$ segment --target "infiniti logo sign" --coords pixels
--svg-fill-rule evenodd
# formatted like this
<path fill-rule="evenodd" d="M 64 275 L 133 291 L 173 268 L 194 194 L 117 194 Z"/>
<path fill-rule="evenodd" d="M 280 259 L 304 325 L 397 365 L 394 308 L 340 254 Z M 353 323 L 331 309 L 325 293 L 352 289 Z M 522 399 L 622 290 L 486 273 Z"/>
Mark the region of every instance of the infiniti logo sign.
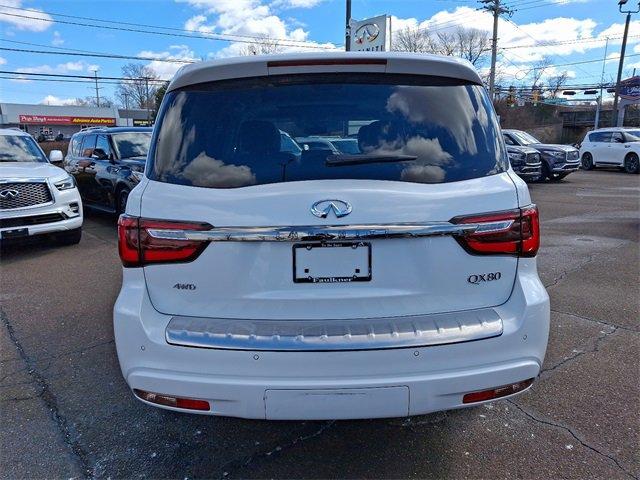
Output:
<path fill-rule="evenodd" d="M 355 34 L 355 43 L 361 45 L 367 43 L 371 43 L 375 41 L 380 34 L 380 30 L 378 26 L 374 23 L 371 23 L 360 26 L 356 31 Z"/>
<path fill-rule="evenodd" d="M 327 200 L 322 200 L 314 203 L 311 208 L 311 213 L 318 218 L 327 218 L 330 212 L 333 211 L 334 215 L 339 218 L 349 215 L 352 211 L 352 206 L 347 202 L 340 200 L 331 199 Z"/>
<path fill-rule="evenodd" d="M 12 200 L 18 197 L 19 193 L 19 191 L 14 189 L 5 189 L 0 191 L 0 199 L 5 200 Z"/>

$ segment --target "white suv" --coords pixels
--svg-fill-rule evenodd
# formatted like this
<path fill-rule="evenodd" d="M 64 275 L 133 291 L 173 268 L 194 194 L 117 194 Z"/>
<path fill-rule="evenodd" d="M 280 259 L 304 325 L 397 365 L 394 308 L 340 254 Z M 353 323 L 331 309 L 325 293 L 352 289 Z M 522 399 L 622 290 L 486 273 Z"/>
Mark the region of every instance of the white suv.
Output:
<path fill-rule="evenodd" d="M 130 194 L 125 214 L 119 219 L 119 249 L 124 268 L 123 285 L 114 309 L 115 338 L 122 372 L 137 398 L 148 404 L 181 411 L 261 419 L 320 419 L 398 417 L 474 405 L 527 390 L 539 373 L 546 350 L 549 324 L 549 298 L 537 274 L 536 259 L 539 243 L 538 213 L 524 182 L 511 169 L 494 111 L 477 72 L 467 62 L 427 55 L 350 53 L 248 57 L 201 63 L 182 69 L 171 82 L 159 113 L 144 180 Z M 358 139 L 358 153 L 308 149 L 296 154 L 281 149 L 281 131 L 294 138 L 314 136 Z"/>
<path fill-rule="evenodd" d="M 0 241 L 3 243 L 16 240 L 23 240 L 33 235 L 54 234 L 59 242 L 65 244 L 74 244 L 80 242 L 83 219 L 82 204 L 74 179 L 62 169 L 51 164 L 33 138 L 25 132 L 15 129 L 0 129 Z M 55 150 L 50 153 L 51 161 L 62 161 L 62 152 Z"/>
<path fill-rule="evenodd" d="M 588 132 L 580 146 L 580 155 L 583 169 L 590 170 L 597 166 L 621 167 L 628 173 L 640 173 L 640 128 L 606 128 Z"/>

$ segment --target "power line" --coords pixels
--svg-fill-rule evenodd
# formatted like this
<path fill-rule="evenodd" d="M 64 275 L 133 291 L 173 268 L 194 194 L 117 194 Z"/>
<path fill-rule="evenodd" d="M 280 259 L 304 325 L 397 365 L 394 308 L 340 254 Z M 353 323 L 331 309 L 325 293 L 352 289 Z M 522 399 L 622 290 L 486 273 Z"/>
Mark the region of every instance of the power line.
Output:
<path fill-rule="evenodd" d="M 25 76 L 46 77 L 68 78 L 85 79 L 95 80 L 96 76 L 48 73 L 32 72 L 8 71 L 0 70 L 0 74 L 9 75 L 16 75 L 21 77 Z M 128 77 L 112 77 L 102 76 L 97 79 L 100 80 L 117 80 L 123 82 L 133 82 L 138 81 L 138 82 L 147 80 L 152 83 L 166 83 L 166 80 L 156 79 L 145 77 L 136 78 Z M 19 78 L 18 79 L 26 80 L 25 78 Z"/>
<path fill-rule="evenodd" d="M 524 48 L 539 48 L 549 46 L 576 44 L 598 42 L 603 42 L 607 39 L 595 38 L 591 38 L 587 39 L 581 39 L 571 40 L 552 42 L 546 42 L 530 45 L 515 45 L 500 47 L 501 50 L 506 50 Z M 618 36 L 616 37 L 609 37 L 608 36 L 609 40 L 622 39 L 622 36 Z M 640 35 L 632 35 L 627 38 L 640 38 Z"/>
<path fill-rule="evenodd" d="M 54 12 L 44 12 L 41 13 L 54 16 L 79 20 L 86 20 L 94 22 L 99 22 L 111 24 L 115 24 L 138 27 L 188 33 L 194 34 L 195 31 L 182 28 L 127 22 L 117 20 L 88 17 L 65 14 Z M 255 43 L 254 41 L 264 40 L 264 37 L 255 35 L 215 33 L 211 32 L 205 36 L 195 36 L 192 38 L 217 39 L 227 41 L 240 41 L 232 39 L 236 38 L 245 38 L 255 40 L 250 43 Z M 272 41 L 284 42 L 292 44 L 300 44 L 300 46 L 318 46 L 313 43 L 308 41 L 282 38 L 268 38 Z M 0 4 L 0 8 L 4 8 L 28 12 L 33 12 L 33 10 L 28 8 L 24 8 Z M 42 19 L 46 21 L 52 20 Z M 231 40 L 224 40 L 228 38 Z M 57 21 L 55 18 L 53 21 Z"/>
<path fill-rule="evenodd" d="M 162 32 L 125 27 L 119 27 L 111 25 L 98 25 L 59 19 L 46 19 L 39 17 L 4 12 L 0 12 L 1 15 L 50 23 L 55 23 L 85 27 L 90 28 L 96 28 L 108 30 L 123 31 L 135 33 L 143 33 L 155 35 L 196 39 L 203 39 L 219 41 L 254 44 L 270 39 L 252 36 L 253 40 L 222 37 L 223 34 L 211 34 L 203 35 Z M 289 47 L 300 47 L 325 50 L 332 49 L 332 47 L 312 44 L 299 44 L 294 40 L 287 40 L 285 41 L 277 41 L 278 45 Z"/>
<path fill-rule="evenodd" d="M 27 49 L 0 47 L 0 51 L 7 51 L 27 53 L 74 56 L 102 58 L 117 59 L 127 59 L 149 61 L 154 61 L 174 63 L 187 64 L 196 63 L 195 60 L 159 58 L 155 57 L 132 56 L 113 54 L 83 53 L 73 52 L 51 51 Z"/>

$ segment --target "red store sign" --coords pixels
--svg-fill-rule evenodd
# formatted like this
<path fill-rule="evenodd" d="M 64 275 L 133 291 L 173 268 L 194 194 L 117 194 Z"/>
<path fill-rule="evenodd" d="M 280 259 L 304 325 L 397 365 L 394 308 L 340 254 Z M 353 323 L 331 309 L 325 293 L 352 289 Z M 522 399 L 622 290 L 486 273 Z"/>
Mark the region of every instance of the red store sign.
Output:
<path fill-rule="evenodd" d="M 65 116 L 24 115 L 19 115 L 19 123 L 24 124 L 60 125 L 115 125 L 115 118 L 103 117 L 87 117 Z"/>

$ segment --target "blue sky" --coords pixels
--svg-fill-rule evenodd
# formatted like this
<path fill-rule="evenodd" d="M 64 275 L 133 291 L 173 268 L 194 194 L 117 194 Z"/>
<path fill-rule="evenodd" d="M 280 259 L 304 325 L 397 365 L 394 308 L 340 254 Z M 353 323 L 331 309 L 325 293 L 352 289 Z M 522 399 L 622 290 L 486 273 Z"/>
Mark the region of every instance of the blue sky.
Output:
<path fill-rule="evenodd" d="M 86 50 L 124 55 L 193 60 L 236 55 L 246 49 L 247 43 L 230 42 L 120 31 L 63 24 L 58 20 L 94 24 L 99 22 L 54 15 L 59 14 L 107 20 L 103 25 L 133 28 L 137 25 L 149 25 L 189 30 L 203 36 L 215 33 L 287 39 L 285 50 L 298 50 L 306 45 L 310 47 L 340 48 L 344 41 L 344 0 L 144 0 L 140 1 L 40 0 L 0 0 L 0 47 L 63 51 Z M 498 71 L 501 84 L 524 84 L 531 79 L 526 73 L 544 56 L 553 65 L 544 71 L 546 77 L 566 71 L 574 84 L 598 83 L 603 62 L 564 65 L 568 63 L 602 59 L 604 54 L 604 37 L 611 37 L 605 79 L 613 78 L 617 70 L 624 16 L 617 12 L 617 0 L 502 0 L 516 10 L 511 18 L 500 22 L 500 51 Z M 386 13 L 393 16 L 393 29 L 422 28 L 446 31 L 460 26 L 491 30 L 491 18 L 487 13 L 475 10 L 480 4 L 474 0 L 353 0 L 353 18 L 364 18 Z M 6 51 L 0 49 L 0 70 L 79 75 L 93 74 L 92 70 L 97 67 L 101 76 L 120 76 L 122 65 L 132 60 L 92 58 Z M 64 103 L 94 94 L 91 84 L 0 79 L 0 102 Z M 627 56 L 625 69 L 628 74 L 634 66 L 640 67 L 640 15 L 635 15 L 631 27 Z M 164 78 L 170 78 L 179 63 L 147 62 Z M 115 85 L 104 83 L 100 95 L 113 97 Z M 548 42 L 556 45 L 531 47 L 535 42 Z M 160 30 L 166 33 L 189 34 L 178 30 Z M 17 17 L 12 15 L 38 17 L 46 21 Z M 128 22 L 135 26 L 119 25 L 113 22 Z"/>

